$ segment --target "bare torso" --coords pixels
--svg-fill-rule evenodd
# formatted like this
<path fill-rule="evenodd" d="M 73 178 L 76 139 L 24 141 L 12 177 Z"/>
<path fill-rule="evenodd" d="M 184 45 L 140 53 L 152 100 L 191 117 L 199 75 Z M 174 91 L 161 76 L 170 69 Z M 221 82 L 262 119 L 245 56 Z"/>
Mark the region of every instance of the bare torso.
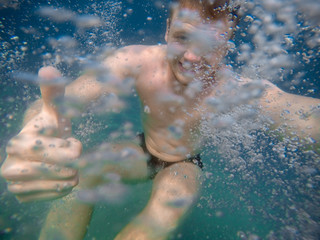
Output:
<path fill-rule="evenodd" d="M 195 154 L 197 150 L 198 140 L 197 128 L 205 107 L 204 101 L 209 92 L 200 92 L 193 93 L 191 89 L 176 82 L 171 72 L 166 59 L 166 46 L 151 46 L 143 50 L 148 52 L 144 62 L 141 66 L 140 73 L 137 78 L 136 86 L 142 105 L 142 111 L 143 126 L 145 133 L 147 147 L 150 153 L 165 161 L 172 162 L 180 161 Z"/>
<path fill-rule="evenodd" d="M 216 97 L 219 93 L 229 91 L 224 88 L 232 79 L 227 80 L 223 78 L 219 79 L 213 78 L 211 82 L 206 82 L 201 89 L 193 88 L 192 82 L 186 85 L 184 85 L 175 78 L 168 63 L 167 56 L 167 46 L 138 46 L 136 45 L 123 48 L 116 52 L 113 57 L 109 57 L 103 62 L 115 77 L 115 82 L 119 83 L 123 79 L 130 77 L 134 78 L 137 91 L 141 101 L 142 107 L 142 119 L 146 142 L 146 145 L 150 153 L 164 161 L 171 162 L 181 161 L 197 153 L 200 139 L 198 132 L 198 127 L 207 109 L 206 101 L 207 97 Z M 279 117 L 279 111 L 284 108 L 288 108 L 291 112 L 295 112 L 295 108 L 309 109 L 308 105 L 313 104 L 318 104 L 318 100 L 302 97 L 297 100 L 297 96 L 285 93 L 268 81 L 263 81 L 264 93 L 255 104 L 262 108 L 264 114 L 278 123 L 272 127 L 278 126 L 283 122 Z M 82 78 L 82 84 L 76 85 L 87 86 L 82 89 L 91 89 L 81 95 L 91 99 L 104 93 L 113 92 L 118 92 L 115 88 L 110 88 L 110 84 L 98 84 L 89 78 Z M 294 122 L 299 122 L 304 131 L 310 133 L 313 137 L 313 132 L 305 128 L 310 124 L 315 124 L 316 118 L 307 121 L 303 121 L 293 114 Z M 70 95 L 72 91 L 78 94 L 82 91 L 78 86 L 69 92 Z M 245 85 L 251 81 L 245 79 L 235 85 Z M 289 108 L 287 103 L 291 98 L 296 104 Z M 214 111 L 211 107 L 209 111 Z"/>

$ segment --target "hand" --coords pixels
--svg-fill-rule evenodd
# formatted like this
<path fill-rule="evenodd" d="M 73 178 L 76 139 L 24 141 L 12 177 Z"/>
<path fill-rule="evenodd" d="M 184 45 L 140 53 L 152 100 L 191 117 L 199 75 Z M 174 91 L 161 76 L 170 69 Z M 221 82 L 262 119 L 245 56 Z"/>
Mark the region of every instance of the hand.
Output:
<path fill-rule="evenodd" d="M 42 107 L 40 112 L 27 123 L 18 135 L 11 139 L 6 148 L 7 153 L 7 157 L 2 166 L 1 171 L 2 175 L 8 182 L 8 190 L 15 194 L 17 198 L 20 202 L 39 200 L 45 200 L 57 198 L 67 195 L 78 183 L 78 171 L 72 167 L 72 163 L 80 156 L 82 149 L 82 144 L 76 139 L 69 137 L 71 133 L 70 121 L 59 114 L 56 104 L 53 102 L 58 98 L 63 98 L 64 94 L 65 86 L 60 84 L 54 84 L 54 79 L 61 78 L 60 72 L 56 69 L 52 67 L 45 67 L 40 69 L 39 76 L 42 81 L 40 85 L 42 100 Z"/>

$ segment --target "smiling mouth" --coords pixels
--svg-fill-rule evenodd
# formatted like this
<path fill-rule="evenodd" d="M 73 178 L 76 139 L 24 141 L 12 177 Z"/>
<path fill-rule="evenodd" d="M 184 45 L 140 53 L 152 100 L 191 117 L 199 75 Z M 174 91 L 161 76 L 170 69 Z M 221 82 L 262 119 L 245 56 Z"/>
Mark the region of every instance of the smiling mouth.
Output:
<path fill-rule="evenodd" d="M 194 68 L 188 66 L 188 67 L 179 61 L 178 66 L 179 64 L 179 69 L 182 73 L 195 74 L 196 72 L 194 69 Z"/>
<path fill-rule="evenodd" d="M 201 72 L 202 70 L 203 72 L 204 66 L 195 66 L 191 64 L 187 63 L 183 63 L 179 61 L 178 64 L 180 72 L 184 73 L 182 74 L 192 75 L 190 76 L 195 76 L 196 74 Z"/>

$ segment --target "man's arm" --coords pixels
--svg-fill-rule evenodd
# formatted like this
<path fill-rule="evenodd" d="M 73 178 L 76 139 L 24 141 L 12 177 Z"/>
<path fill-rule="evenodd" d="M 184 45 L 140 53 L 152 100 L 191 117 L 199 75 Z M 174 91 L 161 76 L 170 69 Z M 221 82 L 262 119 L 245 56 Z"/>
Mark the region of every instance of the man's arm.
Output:
<path fill-rule="evenodd" d="M 272 129 L 277 129 L 281 135 L 281 131 L 290 137 L 298 137 L 301 143 L 305 144 L 307 146 L 313 146 L 315 151 L 320 152 L 319 146 L 320 142 L 320 99 L 313 98 L 286 93 L 268 81 L 264 81 L 265 87 L 265 92 L 259 102 L 262 107 L 263 113 L 271 118 L 273 122 Z"/>
<path fill-rule="evenodd" d="M 82 76 L 66 88 L 66 95 L 74 97 L 78 93 L 81 97 L 80 101 L 88 102 L 96 99 L 100 96 L 112 92 L 112 93 L 121 94 L 121 87 L 117 88 L 117 84 L 122 84 L 122 80 L 129 77 L 136 77 L 140 62 L 136 58 L 135 53 L 139 53 L 139 46 L 134 46 L 121 49 L 116 52 L 110 57 L 104 60 L 103 65 L 106 70 L 106 73 L 109 73 L 107 77 L 112 78 L 105 81 L 99 82 L 97 79 L 97 74 L 93 72 Z M 50 239 L 54 237 L 61 237 L 64 239 L 73 239 L 75 240 L 84 238 L 90 221 L 93 210 L 93 205 L 79 202 L 75 196 L 76 192 L 63 198 L 52 206 L 48 214 L 44 225 L 41 231 L 39 239 Z M 94 179 L 83 176 L 80 171 L 80 183 L 78 189 L 94 187 L 100 180 L 101 176 L 98 176 Z M 134 171 L 128 175 L 128 177 L 134 173 Z M 108 171 L 108 166 L 105 167 Z M 106 84 L 111 83 L 109 86 Z"/>
<path fill-rule="evenodd" d="M 117 50 L 111 55 L 104 59 L 102 63 L 97 68 L 97 70 L 88 70 L 87 73 L 80 77 L 69 85 L 66 87 L 66 97 L 75 97 L 80 102 L 84 104 L 95 100 L 104 95 L 111 93 L 119 95 L 129 94 L 122 88 L 127 84 L 123 82 L 129 78 L 136 80 L 140 72 L 140 68 L 145 60 L 145 52 L 146 46 L 132 45 Z"/>
<path fill-rule="evenodd" d="M 55 97 L 63 96 L 68 99 L 71 98 L 81 106 L 81 110 L 84 110 L 86 106 L 100 97 L 110 93 L 123 94 L 121 86 L 126 78 L 135 78 L 139 70 L 141 52 L 144 48 L 140 46 L 129 46 L 116 51 L 103 62 L 101 66 L 102 71 L 98 72 L 91 71 L 80 77 L 69 85 L 63 90 L 64 94 L 57 94 L 55 85 L 51 87 L 43 85 L 41 89 L 50 87 L 51 97 L 47 104 L 43 104 L 43 99 L 48 97 L 42 93 L 42 98 L 35 102 L 26 112 L 23 128 L 18 135 L 11 140 L 8 145 L 7 150 L 8 155 L 1 168 L 2 176 L 12 183 L 17 182 L 23 182 L 27 183 L 31 178 L 40 180 L 44 183 L 47 176 L 39 176 L 38 165 L 33 162 L 41 163 L 62 164 L 68 157 L 68 153 L 72 152 L 61 140 L 65 140 L 65 135 L 70 134 L 70 128 L 66 128 L 65 123 L 68 119 L 59 112 L 59 108 L 54 102 Z M 61 74 L 55 69 L 51 67 L 46 67 L 39 71 L 40 78 L 46 79 L 51 84 L 55 78 L 61 77 Z M 9 188 L 13 193 L 17 194 L 21 193 L 25 194 L 28 189 L 23 186 L 19 186 L 19 188 Z M 39 191 L 46 191 L 46 184 L 39 184 Z M 26 177 L 20 170 L 25 168 L 30 170 Z M 55 154 L 48 156 L 51 152 L 64 153 L 66 154 Z M 41 141 L 41 147 L 37 147 L 36 143 L 40 143 L 37 139 Z M 48 168 L 49 172 L 54 171 L 53 168 Z M 28 201 L 32 200 L 32 196 L 28 196 Z M 50 144 L 55 143 L 63 144 L 63 147 L 56 144 Z M 60 136 L 56 132 L 63 133 Z M 56 173 L 52 175 L 58 177 Z"/>
<path fill-rule="evenodd" d="M 61 239 L 76 240 L 80 240 L 84 238 L 86 234 L 88 226 L 90 222 L 94 207 L 90 204 L 84 203 L 79 202 L 76 198 L 76 194 L 74 192 L 63 198 L 53 202 L 44 224 L 42 228 L 39 236 L 39 240 Z"/>
<path fill-rule="evenodd" d="M 1 175 L 9 182 L 8 189 L 15 194 L 20 201 L 29 201 L 51 199 L 59 198 L 68 194 L 77 183 L 78 175 L 77 171 L 69 166 L 64 168 L 64 164 L 78 158 L 81 151 L 81 143 L 73 139 L 67 138 L 57 133 L 64 132 L 66 128 L 70 134 L 70 126 L 65 128 L 66 119 L 58 112 L 58 108 L 54 103 L 54 96 L 56 96 L 55 87 L 49 89 L 52 94 L 52 98 L 47 102 L 42 100 L 49 97 L 42 91 L 42 99 L 38 100 L 27 111 L 25 116 L 24 127 L 16 137 L 10 141 L 7 151 L 8 156 L 1 167 Z M 119 87 L 124 79 L 130 77 L 134 78 L 139 72 L 140 61 L 143 57 L 140 54 L 144 47 L 134 46 L 121 49 L 117 51 L 103 62 L 101 72 L 90 71 L 73 82 L 65 88 L 65 97 L 72 98 L 80 104 L 83 110 L 91 102 L 102 96 L 110 93 L 121 94 L 124 92 Z M 81 239 L 85 233 L 84 227 L 89 223 L 92 210 L 92 206 L 79 203 L 73 198 L 66 196 L 61 202 L 61 208 L 54 207 L 50 211 L 46 222 L 40 237 L 46 236 L 50 233 L 53 225 L 60 229 L 60 233 L 66 236 L 75 231 L 78 233 L 73 239 Z M 56 78 L 61 76 L 57 70 L 51 67 L 46 67 L 39 71 L 40 77 L 52 81 Z M 61 226 L 61 215 L 65 216 L 65 212 L 63 209 L 67 206 L 72 212 L 64 221 L 65 225 Z M 86 185 L 80 175 L 80 185 Z M 58 166 L 61 170 L 57 172 L 55 166 Z M 78 212 L 82 216 L 79 218 Z"/>
<path fill-rule="evenodd" d="M 121 86 L 126 78 L 131 78 L 135 79 L 139 73 L 140 67 L 142 64 L 144 58 L 142 52 L 148 47 L 137 45 L 129 46 L 117 50 L 112 54 L 103 60 L 97 68 L 97 70 L 86 70 L 88 71 L 65 87 L 65 97 L 73 99 L 73 101 L 77 101 L 77 106 L 81 106 L 81 110 L 85 110 L 88 105 L 103 96 L 112 93 L 120 95 L 124 94 L 121 90 Z M 23 125 L 24 126 L 42 110 L 42 99 L 37 99 L 27 110 L 24 116 Z"/>

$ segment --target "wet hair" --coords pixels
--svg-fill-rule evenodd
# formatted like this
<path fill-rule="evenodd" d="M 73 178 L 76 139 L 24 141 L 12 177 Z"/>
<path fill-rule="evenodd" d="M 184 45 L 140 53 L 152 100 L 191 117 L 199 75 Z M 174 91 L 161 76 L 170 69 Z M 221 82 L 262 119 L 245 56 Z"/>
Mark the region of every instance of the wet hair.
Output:
<path fill-rule="evenodd" d="M 240 6 L 237 2 L 239 1 L 229 0 L 173 0 L 173 5 L 169 19 L 169 25 L 170 23 L 175 9 L 182 9 L 184 8 L 198 11 L 201 17 L 204 19 L 212 20 L 217 19 L 224 17 L 228 17 L 232 21 L 234 22 L 234 26 L 238 25 L 239 20 L 238 11 Z"/>

